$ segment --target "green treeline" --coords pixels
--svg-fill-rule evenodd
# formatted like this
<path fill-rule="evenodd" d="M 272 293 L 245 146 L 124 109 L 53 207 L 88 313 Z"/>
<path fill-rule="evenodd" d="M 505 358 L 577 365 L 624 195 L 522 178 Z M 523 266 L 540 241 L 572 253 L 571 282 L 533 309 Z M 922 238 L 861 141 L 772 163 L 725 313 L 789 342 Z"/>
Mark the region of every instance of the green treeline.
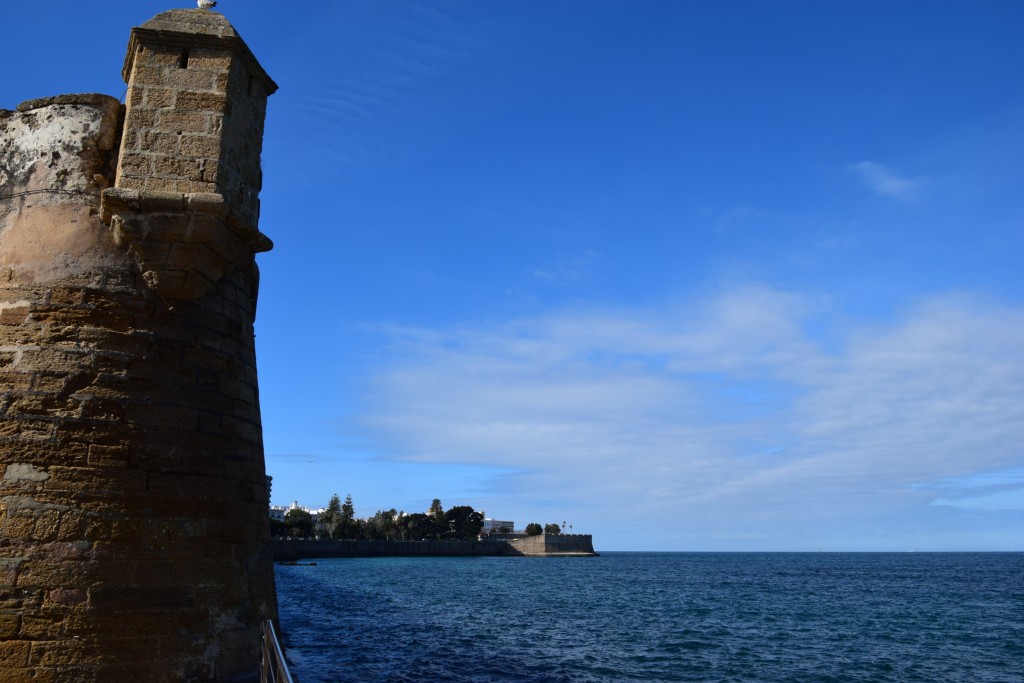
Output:
<path fill-rule="evenodd" d="M 483 513 L 475 511 L 471 506 L 456 506 L 444 510 L 440 500 L 435 498 L 426 513 L 405 513 L 392 509 L 379 511 L 371 517 L 364 519 L 356 519 L 351 496 L 347 495 L 343 503 L 336 493 L 331 498 L 325 511 L 314 521 L 312 515 L 302 509 L 292 509 L 288 511 L 283 522 L 271 520 L 272 534 L 276 537 L 319 538 L 361 540 L 475 540 L 483 527 Z"/>
<path fill-rule="evenodd" d="M 349 540 L 475 540 L 481 532 L 485 513 L 476 511 L 470 506 L 455 506 L 445 511 L 439 499 L 433 499 L 430 507 L 425 513 L 405 513 L 394 509 L 377 511 L 371 518 L 356 519 L 351 494 L 342 502 L 338 494 L 333 494 L 324 512 L 316 518 L 305 510 L 298 508 L 289 509 L 282 521 L 271 519 L 271 534 L 276 538 L 286 537 Z M 555 535 L 565 532 L 566 521 L 560 526 L 556 523 L 545 524 L 529 523 L 524 529 L 526 536 Z M 501 527 L 495 531 L 502 534 L 512 533 L 512 529 Z"/>

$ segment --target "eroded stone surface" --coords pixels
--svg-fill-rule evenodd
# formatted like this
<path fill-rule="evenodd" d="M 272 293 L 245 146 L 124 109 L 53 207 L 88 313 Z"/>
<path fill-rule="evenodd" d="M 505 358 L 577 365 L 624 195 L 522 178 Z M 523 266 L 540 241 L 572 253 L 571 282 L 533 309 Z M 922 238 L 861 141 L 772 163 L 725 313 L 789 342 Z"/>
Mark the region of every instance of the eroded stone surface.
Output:
<path fill-rule="evenodd" d="M 100 191 L 112 182 L 114 154 L 121 107 L 116 99 L 101 95 L 66 95 L 27 102 L 0 119 L 0 273 L 6 269 L 8 278 L 22 282 L 44 282 L 70 276 L 86 276 L 103 268 L 127 266 L 127 260 L 111 248 L 112 238 L 98 218 L 95 208 Z"/>
<path fill-rule="evenodd" d="M 0 116 L 0 196 L 35 190 L 53 190 L 97 192 L 108 184 L 112 174 L 111 155 L 115 145 L 120 106 L 116 99 L 105 95 L 87 94 L 83 95 L 65 95 L 28 101 L 21 104 L 15 112 L 6 112 Z"/>

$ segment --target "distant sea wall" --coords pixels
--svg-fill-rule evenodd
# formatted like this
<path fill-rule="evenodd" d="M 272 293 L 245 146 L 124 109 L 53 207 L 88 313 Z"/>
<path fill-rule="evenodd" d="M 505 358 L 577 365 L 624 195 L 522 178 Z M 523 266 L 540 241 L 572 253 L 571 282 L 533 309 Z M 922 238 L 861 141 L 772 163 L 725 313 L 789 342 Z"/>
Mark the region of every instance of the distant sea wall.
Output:
<path fill-rule="evenodd" d="M 356 540 L 273 540 L 274 561 L 285 562 L 316 558 L 361 557 L 528 556 L 592 556 L 597 554 L 593 549 L 591 535 L 575 534 L 571 535 L 544 535 L 509 541 L 380 541 Z"/>
<path fill-rule="evenodd" d="M 514 554 L 530 556 L 565 556 L 596 555 L 592 543 L 592 536 L 588 534 L 564 534 L 552 535 L 545 534 L 538 536 L 527 537 L 506 542 L 508 549 L 504 554 Z"/>

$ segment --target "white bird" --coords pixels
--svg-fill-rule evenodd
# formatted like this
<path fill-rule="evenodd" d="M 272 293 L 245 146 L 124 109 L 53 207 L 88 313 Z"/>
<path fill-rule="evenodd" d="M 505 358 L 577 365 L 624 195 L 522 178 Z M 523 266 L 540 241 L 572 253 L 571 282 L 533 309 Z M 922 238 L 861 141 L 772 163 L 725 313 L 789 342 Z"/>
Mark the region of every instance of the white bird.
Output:
<path fill-rule="evenodd" d="M 197 0 L 197 4 L 199 8 L 207 10 L 211 9 L 217 5 L 217 2 L 214 0 Z"/>

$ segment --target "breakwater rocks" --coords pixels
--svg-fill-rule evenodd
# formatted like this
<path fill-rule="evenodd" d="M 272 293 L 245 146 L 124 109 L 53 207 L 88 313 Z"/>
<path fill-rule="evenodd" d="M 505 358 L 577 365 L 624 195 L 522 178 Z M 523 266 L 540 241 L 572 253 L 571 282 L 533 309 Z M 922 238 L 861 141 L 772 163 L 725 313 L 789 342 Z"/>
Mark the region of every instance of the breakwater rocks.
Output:
<path fill-rule="evenodd" d="M 409 557 L 532 556 L 539 557 L 596 556 L 592 543 L 592 536 L 588 534 L 569 534 L 565 535 L 544 535 L 512 540 L 484 541 L 393 541 L 343 540 L 273 540 L 274 561 L 287 562 L 311 558 L 364 557 Z"/>

